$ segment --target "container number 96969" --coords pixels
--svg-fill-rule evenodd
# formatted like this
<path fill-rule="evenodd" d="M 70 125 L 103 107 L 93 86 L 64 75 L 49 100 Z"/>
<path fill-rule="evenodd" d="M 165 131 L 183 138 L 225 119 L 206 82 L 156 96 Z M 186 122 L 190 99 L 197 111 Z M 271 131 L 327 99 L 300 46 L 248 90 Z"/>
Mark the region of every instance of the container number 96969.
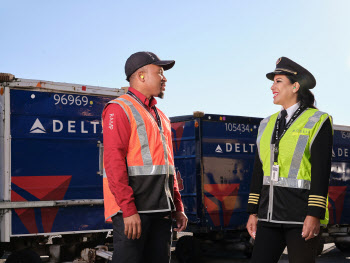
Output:
<path fill-rule="evenodd" d="M 235 132 L 237 131 L 242 133 L 245 132 L 250 132 L 249 125 L 248 123 L 247 125 L 245 124 L 229 123 L 225 123 L 226 131 L 231 131 Z"/>
<path fill-rule="evenodd" d="M 54 96 L 55 104 L 56 105 L 60 103 L 63 105 L 74 105 L 72 104 L 79 106 L 85 106 L 87 105 L 89 101 L 87 97 L 85 96 L 77 96 L 64 94 L 64 95 L 55 94 Z"/>

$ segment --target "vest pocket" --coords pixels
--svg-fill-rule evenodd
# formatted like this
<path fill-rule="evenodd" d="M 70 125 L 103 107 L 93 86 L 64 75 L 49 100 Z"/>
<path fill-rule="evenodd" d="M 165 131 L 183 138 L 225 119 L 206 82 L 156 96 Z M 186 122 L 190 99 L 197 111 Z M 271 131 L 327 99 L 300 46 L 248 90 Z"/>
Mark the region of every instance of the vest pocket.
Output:
<path fill-rule="evenodd" d="M 307 212 L 307 198 L 310 190 L 302 189 L 281 187 L 275 186 L 274 189 L 274 197 L 273 204 L 272 221 L 285 221 L 290 222 L 303 223 L 305 219 Z"/>
<path fill-rule="evenodd" d="M 159 210 L 163 210 L 167 209 L 171 210 L 168 204 L 167 196 L 165 190 L 165 181 L 166 175 L 144 175 L 140 176 L 129 176 L 129 184 L 132 188 L 134 193 L 135 203 L 136 207 L 139 212 L 155 212 Z"/>
<path fill-rule="evenodd" d="M 268 219 L 268 214 L 269 196 L 269 192 L 270 186 L 266 185 L 264 185 L 263 184 L 262 189 L 260 196 L 258 214 L 258 218 L 261 219 Z"/>

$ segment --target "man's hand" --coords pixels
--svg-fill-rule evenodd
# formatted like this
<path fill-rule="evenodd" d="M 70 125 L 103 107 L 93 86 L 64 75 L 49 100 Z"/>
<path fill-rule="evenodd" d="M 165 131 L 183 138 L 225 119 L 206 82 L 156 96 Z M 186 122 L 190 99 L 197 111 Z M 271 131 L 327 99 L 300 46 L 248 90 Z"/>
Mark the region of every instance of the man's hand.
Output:
<path fill-rule="evenodd" d="M 179 232 L 183 231 L 186 228 L 188 220 L 187 216 L 183 213 L 185 212 L 174 212 L 172 215 L 174 219 L 175 217 L 177 228 L 174 228 L 174 231 Z"/>
<path fill-rule="evenodd" d="M 319 218 L 312 216 L 306 216 L 306 219 L 305 217 L 302 233 L 302 237 L 305 238 L 305 242 L 306 241 L 315 237 L 319 234 L 320 230 L 320 222 Z"/>
<path fill-rule="evenodd" d="M 128 239 L 139 239 L 141 235 L 141 220 L 139 214 L 134 214 L 134 215 L 124 218 L 124 232 Z"/>
<path fill-rule="evenodd" d="M 248 232 L 253 239 L 255 239 L 256 235 L 258 219 L 256 214 L 251 214 L 249 217 L 246 227 L 248 231 Z"/>

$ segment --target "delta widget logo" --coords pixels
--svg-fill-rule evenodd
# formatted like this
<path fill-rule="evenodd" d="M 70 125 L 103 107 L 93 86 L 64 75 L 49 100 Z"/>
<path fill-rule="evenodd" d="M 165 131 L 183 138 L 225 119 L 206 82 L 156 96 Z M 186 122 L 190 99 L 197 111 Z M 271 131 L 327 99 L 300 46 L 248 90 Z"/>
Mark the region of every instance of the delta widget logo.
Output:
<path fill-rule="evenodd" d="M 37 118 L 32 126 L 30 130 L 30 133 L 46 133 L 46 131 L 39 119 Z"/>
<path fill-rule="evenodd" d="M 59 176 L 15 176 L 11 178 L 12 182 L 11 187 L 11 201 L 14 202 L 39 201 L 63 200 L 71 180 L 72 175 L 61 175 Z M 28 233 L 45 233 L 52 232 L 53 224 L 59 209 L 58 207 L 45 207 L 43 208 L 28 208 L 14 209 L 15 214 L 17 215 Z"/>
<path fill-rule="evenodd" d="M 217 153 L 223 153 L 222 148 L 221 149 L 220 145 L 218 145 L 215 151 Z"/>

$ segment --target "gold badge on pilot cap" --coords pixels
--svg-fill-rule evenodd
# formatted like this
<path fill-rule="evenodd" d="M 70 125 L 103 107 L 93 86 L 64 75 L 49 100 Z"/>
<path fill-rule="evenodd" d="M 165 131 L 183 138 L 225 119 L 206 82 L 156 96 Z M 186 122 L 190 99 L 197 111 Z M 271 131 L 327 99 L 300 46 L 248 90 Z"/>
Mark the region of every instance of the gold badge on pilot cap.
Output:
<path fill-rule="evenodd" d="M 281 57 L 276 61 L 276 65 L 279 64 L 279 63 L 282 59 L 282 57 Z"/>

